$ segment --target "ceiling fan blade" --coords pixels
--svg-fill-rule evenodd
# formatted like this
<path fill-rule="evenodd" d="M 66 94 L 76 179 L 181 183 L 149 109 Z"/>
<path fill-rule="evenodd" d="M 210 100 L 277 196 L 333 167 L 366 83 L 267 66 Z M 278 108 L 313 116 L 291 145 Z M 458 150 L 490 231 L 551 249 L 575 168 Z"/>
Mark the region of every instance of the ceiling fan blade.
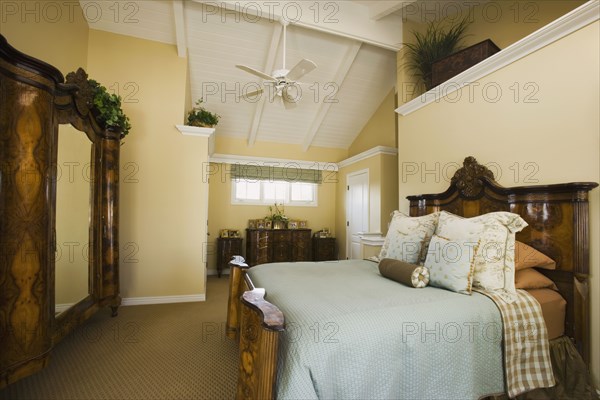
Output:
<path fill-rule="evenodd" d="M 243 65 L 236 65 L 237 68 L 262 78 L 266 80 L 276 81 L 277 80 L 273 77 L 267 74 L 247 66 Z"/>
<path fill-rule="evenodd" d="M 315 69 L 317 66 L 315 63 L 307 59 L 303 59 L 295 65 L 288 73 L 286 77 L 287 80 L 295 81 L 301 78 L 301 77 Z"/>
<path fill-rule="evenodd" d="M 264 91 L 264 89 L 258 89 L 258 90 L 246 93 L 245 93 L 238 98 L 243 99 L 245 99 L 256 100 L 252 98 L 263 93 Z"/>

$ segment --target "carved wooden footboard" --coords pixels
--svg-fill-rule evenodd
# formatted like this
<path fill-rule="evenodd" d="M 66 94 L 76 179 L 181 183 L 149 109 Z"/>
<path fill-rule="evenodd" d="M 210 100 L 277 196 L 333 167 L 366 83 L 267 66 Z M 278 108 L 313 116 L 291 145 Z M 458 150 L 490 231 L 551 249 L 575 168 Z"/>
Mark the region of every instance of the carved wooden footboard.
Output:
<path fill-rule="evenodd" d="M 227 336 L 233 339 L 239 339 L 240 349 L 240 356 L 239 373 L 236 399 L 273 399 L 276 378 L 277 356 L 279 337 L 279 333 L 284 330 L 284 320 L 283 313 L 275 306 L 265 300 L 265 289 L 255 288 L 246 272 L 249 267 L 244 262 L 242 258 L 238 257 L 230 262 L 230 289 L 226 330 Z"/>

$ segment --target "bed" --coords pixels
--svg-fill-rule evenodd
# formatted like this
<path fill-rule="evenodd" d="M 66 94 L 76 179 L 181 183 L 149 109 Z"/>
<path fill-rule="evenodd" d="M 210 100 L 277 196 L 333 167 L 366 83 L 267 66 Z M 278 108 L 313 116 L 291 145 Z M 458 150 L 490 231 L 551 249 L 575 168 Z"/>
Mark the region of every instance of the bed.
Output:
<path fill-rule="evenodd" d="M 414 289 L 404 288 L 382 279 L 373 288 L 367 279 L 377 275 L 377 265 L 369 261 L 360 260 L 325 263 L 266 264 L 250 270 L 240 257 L 231 262 L 230 288 L 226 334 L 240 342 L 240 362 L 237 398 L 329 398 L 334 397 L 361 398 L 442 398 L 476 398 L 504 392 L 502 340 L 489 331 L 483 340 L 473 340 L 472 335 L 452 336 L 453 351 L 433 346 L 427 342 L 439 340 L 445 326 L 464 327 L 473 326 L 473 315 L 477 315 L 477 327 L 496 327 L 502 323 L 494 303 L 481 294 L 463 296 L 436 288 Z M 497 211 L 508 211 L 519 215 L 530 225 L 517 234 L 518 239 L 556 260 L 556 270 L 539 270 L 556 285 L 564 306 L 562 317 L 543 317 L 564 319 L 563 329 L 554 322 L 547 324 L 557 340 L 570 339 L 586 364 L 589 360 L 589 313 L 588 278 L 589 269 L 588 192 L 599 185 L 595 183 L 574 183 L 506 188 L 495 182 L 492 172 L 471 157 L 467 157 L 446 191 L 438 194 L 409 196 L 411 216 L 422 216 L 444 210 L 460 216 L 470 217 Z M 560 299 L 549 297 L 541 290 L 533 296 L 541 301 L 543 310 L 555 309 Z M 410 384 L 417 376 L 443 370 L 432 380 L 437 386 Z M 401 328 L 392 319 L 397 315 L 403 316 Z M 465 355 L 462 359 L 452 352 L 457 350 Z M 375 327 L 384 333 L 378 336 L 374 332 Z M 390 392 L 391 385 L 402 393 Z M 414 333 L 423 328 L 424 336 Z M 421 365 L 429 366 L 429 370 L 423 371 Z M 334 348 L 333 356 L 325 352 Z M 436 321 L 442 328 L 435 328 Z M 412 339 L 412 346 L 405 346 Z"/>

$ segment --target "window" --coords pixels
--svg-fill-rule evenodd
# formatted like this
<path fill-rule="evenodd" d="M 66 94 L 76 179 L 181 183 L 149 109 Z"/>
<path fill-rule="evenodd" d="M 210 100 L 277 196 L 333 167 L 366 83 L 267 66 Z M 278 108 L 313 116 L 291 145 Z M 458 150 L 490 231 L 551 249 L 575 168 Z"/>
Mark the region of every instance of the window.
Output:
<path fill-rule="evenodd" d="M 279 167 L 255 163 L 253 164 L 232 164 L 230 169 L 232 182 L 232 204 L 265 204 L 282 203 L 286 205 L 303 206 L 317 206 L 317 187 L 322 181 L 322 171 L 314 169 L 302 169 L 299 165 L 292 163 Z"/>
<path fill-rule="evenodd" d="M 232 204 L 265 204 L 282 203 L 286 205 L 301 206 L 317 206 L 317 184 L 302 182 L 292 182 L 280 181 L 232 179 Z"/>

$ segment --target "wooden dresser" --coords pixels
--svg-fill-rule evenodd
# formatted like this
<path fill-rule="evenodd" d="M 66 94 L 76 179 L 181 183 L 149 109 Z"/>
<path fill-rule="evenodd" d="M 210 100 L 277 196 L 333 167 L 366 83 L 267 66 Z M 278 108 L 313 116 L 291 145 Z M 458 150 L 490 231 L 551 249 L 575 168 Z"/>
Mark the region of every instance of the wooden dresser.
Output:
<path fill-rule="evenodd" d="M 275 230 L 259 229 L 246 229 L 246 263 L 250 266 L 271 262 L 306 261 L 311 261 L 311 229 L 279 229 Z"/>

